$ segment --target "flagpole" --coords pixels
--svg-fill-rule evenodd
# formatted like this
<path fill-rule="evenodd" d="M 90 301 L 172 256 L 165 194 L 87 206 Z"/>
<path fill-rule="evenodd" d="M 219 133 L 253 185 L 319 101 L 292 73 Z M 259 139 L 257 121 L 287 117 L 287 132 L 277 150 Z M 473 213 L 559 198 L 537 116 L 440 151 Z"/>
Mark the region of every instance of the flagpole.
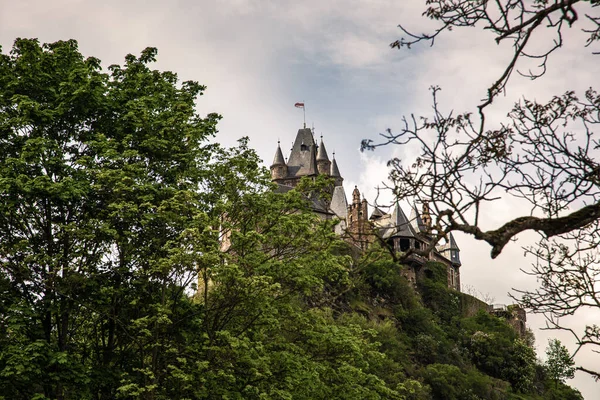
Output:
<path fill-rule="evenodd" d="M 306 123 L 305 112 L 305 108 L 306 108 L 304 100 L 303 101 L 303 106 L 304 104 L 303 108 L 304 122 L 304 129 L 306 129 Z"/>

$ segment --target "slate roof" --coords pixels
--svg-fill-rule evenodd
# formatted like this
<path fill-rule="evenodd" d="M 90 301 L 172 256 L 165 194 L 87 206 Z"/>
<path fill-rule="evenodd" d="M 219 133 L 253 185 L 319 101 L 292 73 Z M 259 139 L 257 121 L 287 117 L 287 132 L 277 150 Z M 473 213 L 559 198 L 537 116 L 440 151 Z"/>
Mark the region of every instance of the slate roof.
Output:
<path fill-rule="evenodd" d="M 346 218 L 347 214 L 348 203 L 343 186 L 338 186 L 334 188 L 331 200 L 330 209 L 340 218 Z"/>
<path fill-rule="evenodd" d="M 377 207 L 374 207 L 374 209 L 369 218 L 370 220 L 377 219 L 385 215 L 385 213 Z"/>
<path fill-rule="evenodd" d="M 329 161 L 329 158 L 323 141 L 321 138 L 320 143 L 318 149 L 316 160 L 319 161 Z"/>
<path fill-rule="evenodd" d="M 280 146 L 278 142 L 278 146 L 274 158 L 272 166 L 283 165 L 285 165 L 285 160 Z"/>
<path fill-rule="evenodd" d="M 299 129 L 291 151 L 287 166 L 288 164 L 288 178 L 298 177 L 318 174 L 318 170 L 316 164 L 316 145 L 314 141 L 312 131 L 308 128 L 302 128 L 304 129 Z"/>
<path fill-rule="evenodd" d="M 449 233 L 447 237 L 447 241 L 445 244 L 437 246 L 437 250 L 442 256 L 450 261 L 456 265 L 461 265 L 460 256 L 460 250 L 456 242 L 452 233 Z"/>
<path fill-rule="evenodd" d="M 341 175 L 336 161 L 334 157 L 330 168 L 330 175 L 334 177 L 341 177 Z"/>
<path fill-rule="evenodd" d="M 410 222 L 401 208 L 397 202 L 394 209 L 394 210 L 389 220 L 389 224 L 383 227 L 381 234 L 383 238 L 398 237 L 415 237 L 416 233 Z"/>
<path fill-rule="evenodd" d="M 451 232 L 448 234 L 449 238 L 449 249 L 454 250 L 460 250 L 454 238 L 454 237 Z"/>
<path fill-rule="evenodd" d="M 413 228 L 416 232 L 423 233 L 427 232 L 427 229 L 421 218 L 420 214 L 416 206 L 416 204 L 413 204 L 410 217 L 410 222 Z"/>

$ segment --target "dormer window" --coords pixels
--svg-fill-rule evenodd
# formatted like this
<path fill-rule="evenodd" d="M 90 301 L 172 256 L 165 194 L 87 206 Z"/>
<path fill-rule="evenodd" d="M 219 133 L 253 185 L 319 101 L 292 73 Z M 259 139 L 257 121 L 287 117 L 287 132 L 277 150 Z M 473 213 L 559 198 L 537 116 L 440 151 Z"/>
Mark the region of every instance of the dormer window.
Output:
<path fill-rule="evenodd" d="M 308 151 L 309 147 L 303 143 L 302 143 L 300 147 L 301 151 Z"/>

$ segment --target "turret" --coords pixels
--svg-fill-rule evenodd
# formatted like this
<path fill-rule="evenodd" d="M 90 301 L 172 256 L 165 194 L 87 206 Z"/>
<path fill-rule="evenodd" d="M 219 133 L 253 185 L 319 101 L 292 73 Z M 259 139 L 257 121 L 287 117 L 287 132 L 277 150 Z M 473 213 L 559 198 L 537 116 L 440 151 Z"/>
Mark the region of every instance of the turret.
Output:
<path fill-rule="evenodd" d="M 360 192 L 357 187 L 356 185 L 355 187 L 352 194 L 353 201 L 352 202 L 353 205 L 358 205 L 360 202 Z"/>
<path fill-rule="evenodd" d="M 331 166 L 331 162 L 328 157 L 328 155 L 321 136 L 320 146 L 319 144 L 316 160 L 319 174 L 326 175 L 330 175 Z"/>
<path fill-rule="evenodd" d="M 279 141 L 278 142 L 278 146 L 274 158 L 273 163 L 270 168 L 273 181 L 281 180 L 286 178 L 287 174 L 287 166 L 283 156 Z"/>
<path fill-rule="evenodd" d="M 425 225 L 426 232 L 431 232 L 432 222 L 429 205 L 428 202 L 423 202 L 422 209 L 422 220 L 424 227 Z"/>
<path fill-rule="evenodd" d="M 335 179 L 334 180 L 334 184 L 337 188 L 337 186 L 342 186 L 343 180 L 340 173 L 337 163 L 335 159 L 335 154 L 334 152 L 333 157 L 333 158 L 330 169 L 330 176 Z"/>
<path fill-rule="evenodd" d="M 451 261 L 453 265 L 459 266 L 461 265 L 460 256 L 460 250 L 456 242 L 452 233 L 448 233 L 446 243 L 440 246 L 438 251 L 446 258 Z"/>
<path fill-rule="evenodd" d="M 349 234 L 352 241 L 363 250 L 367 248 L 368 244 L 375 239 L 372 235 L 371 226 L 368 220 L 367 211 L 367 203 L 366 199 L 361 199 L 360 192 L 356 186 L 352 194 L 352 203 L 348 207 L 348 215 L 347 219 L 348 223 L 348 227 L 347 231 Z"/>
<path fill-rule="evenodd" d="M 363 197 L 362 201 L 361 202 L 361 210 L 363 217 L 364 221 L 365 220 L 367 219 L 368 211 L 368 204 L 366 198 Z"/>

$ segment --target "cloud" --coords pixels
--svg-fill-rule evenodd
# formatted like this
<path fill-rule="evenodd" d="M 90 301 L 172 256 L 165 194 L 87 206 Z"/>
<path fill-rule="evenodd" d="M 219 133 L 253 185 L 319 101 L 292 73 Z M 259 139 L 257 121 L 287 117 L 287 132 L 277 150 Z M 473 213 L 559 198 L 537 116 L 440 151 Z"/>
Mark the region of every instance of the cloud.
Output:
<path fill-rule="evenodd" d="M 297 101 L 307 101 L 307 125 L 315 124 L 317 135 L 323 132 L 328 150 L 334 150 L 349 193 L 356 184 L 372 203 L 376 195 L 376 186 L 388 176 L 387 159 L 397 156 L 410 163 L 417 153 L 410 145 L 383 148 L 374 152 L 359 153 L 360 139 L 375 137 L 389 127 L 397 133 L 402 126 L 402 115 L 431 115 L 430 85 L 441 85 L 440 104 L 443 110 L 468 111 L 479 103 L 489 85 L 498 77 L 510 54 L 510 43 L 495 46 L 486 32 L 472 29 L 458 29 L 440 37 L 434 47 L 418 46 L 400 51 L 389 48 L 389 43 L 402 36 L 398 23 L 417 33 L 428 32 L 437 24 L 421 17 L 424 2 L 387 0 L 275 1 L 264 0 L 176 1 L 141 0 L 92 2 L 81 0 L 23 0 L 1 3 L 0 8 L 0 42 L 6 51 L 16 37 L 38 37 L 44 42 L 73 38 L 77 39 L 84 54 L 101 58 L 105 65 L 121 63 L 126 53 L 139 53 L 146 45 L 159 47 L 157 68 L 177 71 L 181 79 L 193 79 L 209 87 L 198 103 L 199 113 L 218 112 L 223 115 L 217 139 L 227 145 L 233 145 L 239 137 L 246 135 L 268 165 L 272 159 L 278 139 L 289 144 L 302 124 L 302 113 L 292 106 Z M 507 91 L 489 110 L 490 122 L 497 123 L 504 120 L 512 104 L 524 95 L 543 101 L 568 89 L 584 90 L 600 76 L 600 63 L 585 49 L 582 34 L 573 28 L 565 34 L 565 45 L 550 61 L 547 76 L 533 82 L 515 74 Z M 511 302 L 506 293 L 514 287 L 533 287 L 537 284 L 518 271 L 532 261 L 523 258 L 522 245 L 536 239 L 534 235 L 525 234 L 515 243 L 510 243 L 498 259 L 490 260 L 488 246 L 464 235 L 457 235 L 463 261 L 461 280 L 495 296 L 499 302 Z M 485 208 L 484 223 L 485 227 L 495 227 L 522 209 L 523 205 L 507 198 Z M 578 376 L 575 383 L 591 397 L 598 392 L 592 380 Z M 535 330 L 542 348 L 548 336 L 557 333 Z M 529 325 L 537 329 L 544 324 L 537 316 L 531 316 Z"/>

